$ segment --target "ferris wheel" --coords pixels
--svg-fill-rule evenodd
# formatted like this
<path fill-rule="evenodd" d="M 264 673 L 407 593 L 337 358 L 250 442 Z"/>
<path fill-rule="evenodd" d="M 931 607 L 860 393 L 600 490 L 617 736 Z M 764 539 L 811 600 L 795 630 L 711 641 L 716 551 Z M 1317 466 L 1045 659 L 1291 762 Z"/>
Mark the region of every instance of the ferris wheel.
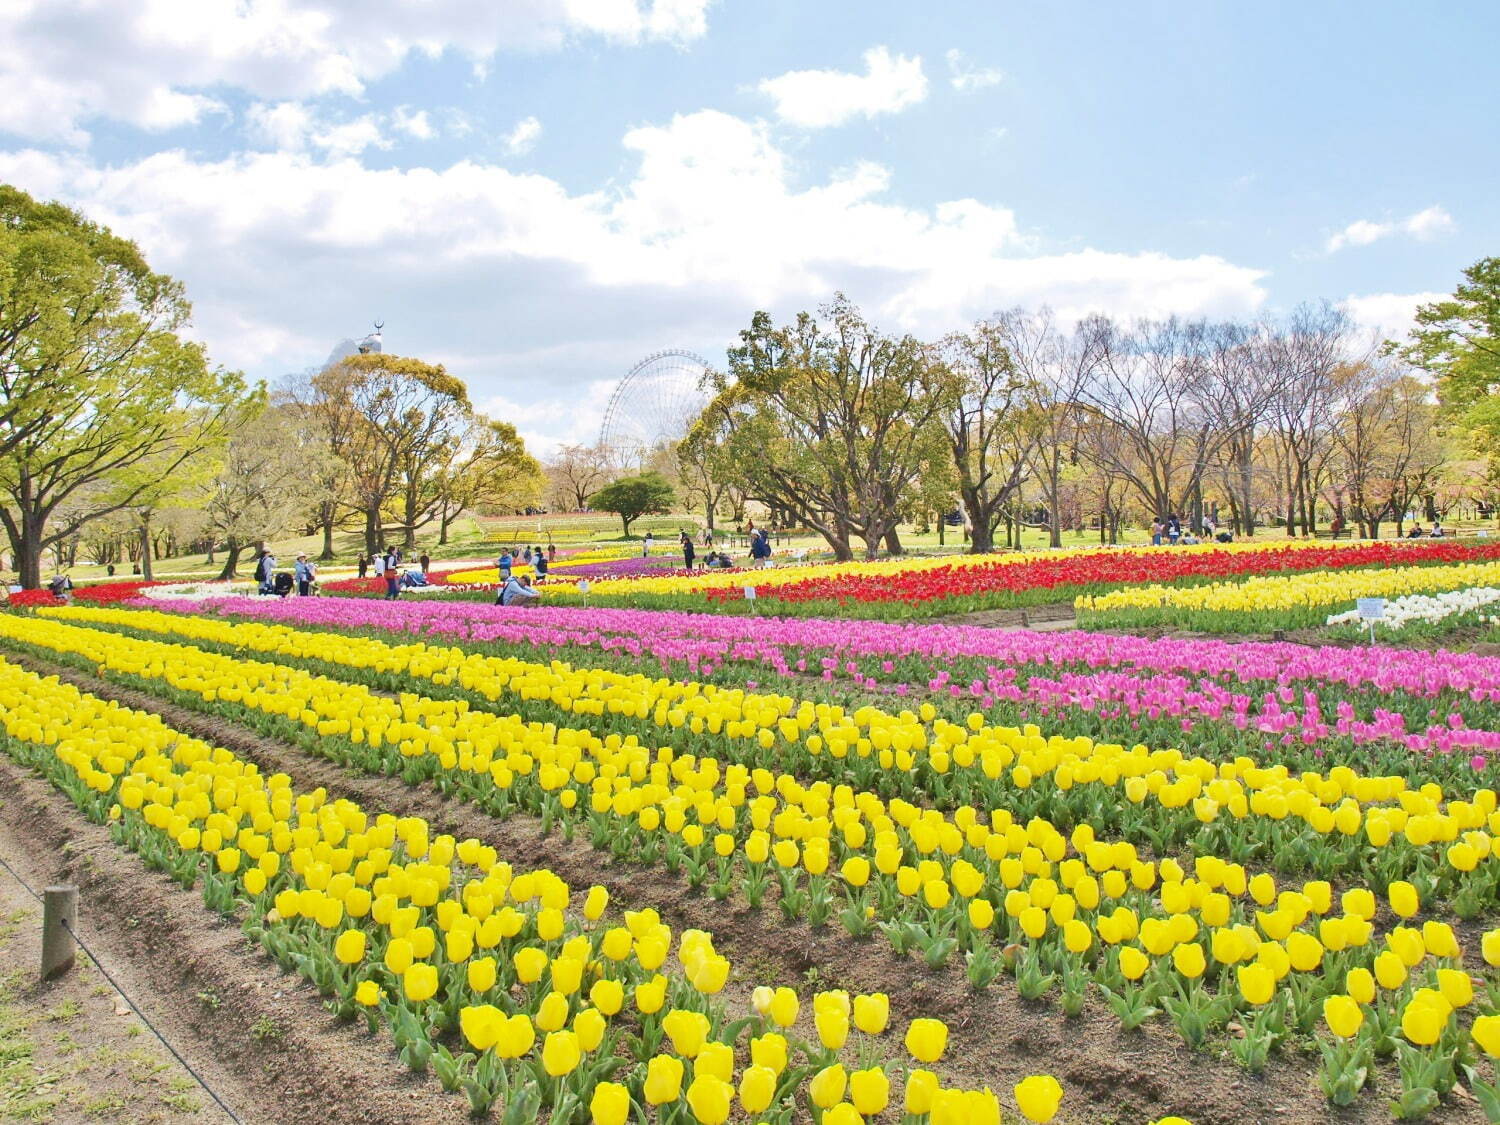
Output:
<path fill-rule="evenodd" d="M 600 431 L 600 445 L 622 463 L 643 464 L 651 454 L 681 440 L 712 397 L 704 382 L 709 363 L 700 356 L 687 350 L 671 349 L 652 354 L 635 365 L 618 384 L 606 407 Z"/>

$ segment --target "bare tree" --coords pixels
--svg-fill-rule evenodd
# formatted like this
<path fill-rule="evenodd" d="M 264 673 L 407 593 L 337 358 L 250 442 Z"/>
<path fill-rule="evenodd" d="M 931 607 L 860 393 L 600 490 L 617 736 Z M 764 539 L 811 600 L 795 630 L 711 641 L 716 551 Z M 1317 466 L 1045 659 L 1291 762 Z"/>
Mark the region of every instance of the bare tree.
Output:
<path fill-rule="evenodd" d="M 612 471 L 611 457 L 603 446 L 562 445 L 555 456 L 545 466 L 552 501 L 560 508 L 576 511 L 586 507 L 589 497 L 609 481 Z"/>

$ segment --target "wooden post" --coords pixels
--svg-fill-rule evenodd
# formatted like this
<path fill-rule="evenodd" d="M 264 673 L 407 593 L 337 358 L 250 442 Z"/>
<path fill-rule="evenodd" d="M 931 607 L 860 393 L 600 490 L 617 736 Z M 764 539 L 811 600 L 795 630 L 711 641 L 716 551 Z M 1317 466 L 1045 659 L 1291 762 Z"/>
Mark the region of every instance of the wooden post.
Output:
<path fill-rule="evenodd" d="M 69 970 L 74 965 L 76 944 L 71 930 L 76 927 L 78 890 L 75 885 L 58 885 L 44 888 L 44 899 L 41 976 L 44 981 Z"/>

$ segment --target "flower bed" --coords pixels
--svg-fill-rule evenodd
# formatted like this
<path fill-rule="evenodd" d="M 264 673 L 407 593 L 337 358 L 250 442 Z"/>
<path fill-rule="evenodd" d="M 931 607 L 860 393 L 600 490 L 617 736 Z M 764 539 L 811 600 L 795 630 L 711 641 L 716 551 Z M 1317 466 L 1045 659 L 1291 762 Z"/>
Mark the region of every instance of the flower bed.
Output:
<path fill-rule="evenodd" d="M 524 813 L 587 836 L 602 851 L 761 915 L 773 942 L 783 923 L 845 929 L 850 942 L 869 935 L 935 973 L 963 973 L 972 988 L 1014 987 L 1023 999 L 1053 998 L 1068 1013 L 1098 1004 L 1127 1028 L 1168 1024 L 1191 1049 L 1217 1044 L 1252 1073 L 1300 1056 L 1286 1045 L 1317 1041 L 1322 1089 L 1334 1104 L 1350 1104 L 1377 1071 L 1409 1114 L 1465 1080 L 1478 1091 L 1475 1050 L 1500 1053 L 1494 965 L 1500 964 L 1500 933 L 1453 927 L 1447 914 L 1492 915 L 1500 904 L 1495 790 L 1417 785 L 1364 770 L 1294 773 L 1268 760 L 1224 760 L 991 725 L 981 715 L 953 724 L 925 705 L 915 712 L 838 706 L 825 700 L 424 645 L 167 614 L 78 607 L 0 621 L 6 645 L 45 654 L 294 743 L 363 773 L 402 776 L 502 816 Z M 675 1078 L 653 1085 L 654 1049 L 626 1055 L 627 1089 L 657 1090 L 683 1121 L 724 1122 L 730 1094 L 706 1081 L 698 1098 L 683 1090 L 681 1055 L 694 1062 L 694 1084 L 732 1072 L 739 1054 L 708 1058 L 691 1014 L 660 1027 Z M 858 1107 L 839 1114 L 850 1075 L 832 1069 L 858 1015 L 828 994 L 816 999 L 798 1087 L 830 1120 L 863 1118 Z M 539 988 L 509 992 L 534 1027 L 555 1015 L 558 1035 L 596 1000 L 591 983 L 538 963 Z M 462 940 L 411 981 L 402 948 L 400 995 L 438 1023 L 478 952 Z M 467 893 L 445 908 L 406 878 L 390 906 L 436 934 L 468 911 Z M 580 1064 L 573 1039 L 542 1045 L 536 1077 L 566 1078 L 539 1096 L 559 1097 Z M 714 954 L 680 953 L 688 988 L 711 994 L 722 977 Z M 946 1030 L 917 1020 L 904 1040 L 915 1062 L 941 1059 Z M 940 1112 L 923 1100 L 912 1111 L 919 1120 L 981 1121 L 964 1094 Z M 236 790 L 213 783 L 181 787 L 196 808 L 227 803 Z M 747 1018 L 780 1022 L 794 1002 L 768 989 Z M 1034 1120 L 1049 1120 L 1056 1101 L 1019 1088 L 1014 1097 Z M 610 974 L 610 954 L 590 940 L 579 972 Z M 328 883 L 299 913 L 303 933 L 317 933 Z M 457 1011 L 448 1017 L 483 1060 L 498 1040 L 472 1035 Z M 100 756 L 84 778 L 109 788 L 118 774 Z M 313 832 L 317 804 L 296 803 L 300 828 Z M 156 779 L 141 798 L 167 805 L 169 785 Z M 310 853 L 289 865 L 299 877 L 321 853 L 286 834 Z M 21 717 L 21 735 L 46 728 L 47 715 Z M 544 1014 L 544 992 L 563 994 Z"/>

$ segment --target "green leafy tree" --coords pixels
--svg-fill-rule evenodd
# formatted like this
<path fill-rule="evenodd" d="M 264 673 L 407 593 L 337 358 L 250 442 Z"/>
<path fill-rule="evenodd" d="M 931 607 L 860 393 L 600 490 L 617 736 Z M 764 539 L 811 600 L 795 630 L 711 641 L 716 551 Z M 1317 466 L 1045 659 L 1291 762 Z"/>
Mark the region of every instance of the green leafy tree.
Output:
<path fill-rule="evenodd" d="M 539 502 L 545 482 L 541 467 L 527 451 L 524 442 L 512 424 L 475 415 L 457 453 L 443 470 L 437 482 L 437 515 L 439 523 L 439 544 L 447 544 L 452 522 L 467 509 L 507 513 Z"/>
<path fill-rule="evenodd" d="M 382 546 L 388 521 L 403 532 L 403 546 L 413 546 L 416 530 L 438 516 L 444 473 L 460 449 L 473 417 L 465 385 L 442 368 L 412 358 L 376 353 L 348 356 L 315 376 L 308 410 L 315 413 L 332 455 L 348 467 L 348 506 L 363 517 L 366 550 L 373 553 Z"/>
<path fill-rule="evenodd" d="M 901 548 L 896 532 L 903 506 L 911 504 L 924 470 L 952 457 L 938 416 L 952 395 L 953 373 L 915 338 L 883 336 L 841 295 L 814 317 L 802 312 L 792 324 L 778 327 L 764 311 L 755 314 L 750 328 L 740 333 L 741 346 L 729 351 L 729 373 L 714 376 L 715 397 L 699 424 L 720 435 L 721 449 L 716 458 L 720 479 L 741 486 L 746 495 L 819 531 L 839 559 L 853 558 L 852 538 L 863 538 L 867 557 L 874 557 L 882 543 L 895 552 Z"/>
<path fill-rule="evenodd" d="M 593 508 L 617 514 L 622 518 L 624 536 L 629 536 L 631 523 L 643 515 L 669 513 L 675 501 L 675 493 L 670 483 L 658 473 L 648 472 L 638 476 L 622 478 L 595 493 L 589 502 Z"/>
<path fill-rule="evenodd" d="M 203 348 L 178 337 L 191 311 L 179 282 L 151 270 L 136 245 L 58 203 L 40 203 L 13 187 L 0 185 L 0 496 L 0 515 L 25 588 L 39 586 L 42 555 L 50 546 L 69 540 L 91 521 L 156 503 L 164 487 L 192 460 L 224 440 L 233 407 L 248 395 L 240 375 L 209 367 Z"/>
<path fill-rule="evenodd" d="M 1439 397 L 1446 412 L 1480 434 L 1487 449 L 1500 437 L 1500 397 L 1494 390 L 1500 383 L 1500 256 L 1482 259 L 1463 271 L 1463 280 L 1450 298 L 1419 307 L 1407 344 L 1398 347 L 1403 359 L 1437 376 Z"/>

